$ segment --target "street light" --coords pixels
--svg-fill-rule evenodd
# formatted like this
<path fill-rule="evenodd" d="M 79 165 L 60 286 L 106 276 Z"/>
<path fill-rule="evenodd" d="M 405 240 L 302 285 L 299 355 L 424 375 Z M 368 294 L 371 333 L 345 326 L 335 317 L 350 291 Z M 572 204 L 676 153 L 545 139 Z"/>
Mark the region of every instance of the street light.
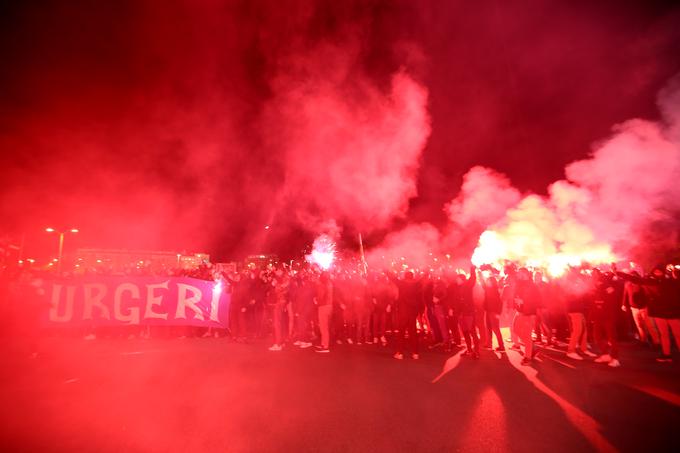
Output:
<path fill-rule="evenodd" d="M 79 232 L 79 230 L 74 228 L 67 231 L 58 232 L 54 229 L 49 227 L 44 230 L 49 233 L 57 232 L 59 234 L 59 245 L 57 263 L 57 272 L 60 273 L 61 271 L 63 251 L 64 237 L 66 232 L 69 232 L 74 234 Z"/>

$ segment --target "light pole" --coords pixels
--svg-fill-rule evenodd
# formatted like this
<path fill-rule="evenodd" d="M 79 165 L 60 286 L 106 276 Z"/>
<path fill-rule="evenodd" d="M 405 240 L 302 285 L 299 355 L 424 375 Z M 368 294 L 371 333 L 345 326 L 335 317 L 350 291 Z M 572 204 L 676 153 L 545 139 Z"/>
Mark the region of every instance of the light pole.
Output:
<path fill-rule="evenodd" d="M 48 227 L 45 231 L 49 233 L 55 232 L 59 234 L 59 243 L 58 254 L 57 269 L 57 273 L 61 273 L 62 260 L 63 254 L 63 249 L 64 239 L 65 233 L 69 232 L 74 234 L 79 232 L 79 230 L 74 228 L 66 231 L 57 232 L 54 228 Z"/>

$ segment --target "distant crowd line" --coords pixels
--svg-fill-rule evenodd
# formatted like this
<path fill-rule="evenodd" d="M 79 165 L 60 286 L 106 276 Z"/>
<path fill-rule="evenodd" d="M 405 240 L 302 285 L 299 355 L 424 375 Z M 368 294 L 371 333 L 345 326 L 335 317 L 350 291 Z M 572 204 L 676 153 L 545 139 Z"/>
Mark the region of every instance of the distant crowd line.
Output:
<path fill-rule="evenodd" d="M 676 266 L 658 266 L 645 276 L 635 271 L 621 272 L 613 266 L 605 271 L 599 269 L 571 268 L 558 278 L 546 278 L 542 272 L 510 263 L 500 270 L 488 265 L 477 268 L 473 266 L 466 272 L 448 267 L 421 273 L 411 270 L 373 272 L 356 263 L 324 271 L 315 266 L 299 262 L 294 264 L 270 263 L 264 270 L 250 265 L 239 271 L 225 272 L 206 265 L 190 270 L 170 270 L 165 274 L 223 281 L 231 296 L 229 325 L 222 329 L 176 328 L 176 335 L 226 336 L 243 343 L 258 338 L 274 338 L 269 351 L 278 352 L 287 347 L 312 348 L 319 353 L 329 353 L 336 344 L 391 346 L 394 358 L 419 358 L 423 344 L 429 349 L 451 351 L 464 346 L 463 356 L 478 359 L 481 349 L 492 349 L 501 354 L 506 352 L 506 344 L 523 355 L 522 364 L 529 365 L 537 353 L 536 344 L 566 346 L 565 356 L 573 360 L 583 360 L 585 356 L 613 367 L 620 367 L 619 339 L 633 336 L 643 345 L 658 350 L 658 362 L 672 362 L 672 338 L 680 351 L 680 269 Z M 501 325 L 510 326 L 510 338 L 502 338 Z M 149 336 L 150 328 L 140 328 L 133 335 Z M 94 329 L 85 336 L 90 340 L 98 335 Z"/>

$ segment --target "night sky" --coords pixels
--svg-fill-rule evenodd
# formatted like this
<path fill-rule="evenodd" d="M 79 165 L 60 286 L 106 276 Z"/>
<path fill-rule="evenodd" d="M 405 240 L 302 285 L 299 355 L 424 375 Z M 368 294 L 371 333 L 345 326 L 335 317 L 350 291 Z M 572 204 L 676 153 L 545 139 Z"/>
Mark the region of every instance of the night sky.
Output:
<path fill-rule="evenodd" d="M 306 94 L 306 77 L 334 81 L 349 110 L 371 128 L 370 108 L 363 107 L 366 91 L 389 100 L 393 74 L 403 71 L 427 91 L 429 130 L 413 176 L 418 195 L 407 195 L 407 209 L 367 230 L 368 242 L 409 221 L 428 221 L 440 227 L 447 219 L 442 207 L 458 194 L 463 176 L 473 165 L 485 165 L 507 174 L 519 190 L 544 193 L 548 184 L 564 176 L 564 165 L 587 156 L 593 143 L 606 138 L 615 124 L 634 117 L 657 119 L 656 94 L 680 68 L 680 7 L 660 2 L 525 1 L 520 4 L 498 1 L 100 1 L 7 2 L 0 10 L 0 141 L 2 172 L 0 195 L 0 233 L 16 237 L 25 234 L 28 253 L 40 255 L 51 244 L 44 227 L 81 229 L 72 246 L 208 251 L 219 261 L 256 252 L 297 253 L 317 233 L 299 218 L 303 215 L 329 217 L 317 199 L 294 202 L 302 185 L 289 186 L 290 177 L 310 160 L 292 152 L 296 144 L 311 142 L 296 135 L 295 103 L 290 103 L 290 92 Z M 334 216 L 347 236 L 368 227 L 344 213 Z M 315 153 L 322 159 L 347 148 L 335 146 L 337 137 L 351 137 L 351 126 Z M 332 190 L 323 197 L 335 199 Z"/>

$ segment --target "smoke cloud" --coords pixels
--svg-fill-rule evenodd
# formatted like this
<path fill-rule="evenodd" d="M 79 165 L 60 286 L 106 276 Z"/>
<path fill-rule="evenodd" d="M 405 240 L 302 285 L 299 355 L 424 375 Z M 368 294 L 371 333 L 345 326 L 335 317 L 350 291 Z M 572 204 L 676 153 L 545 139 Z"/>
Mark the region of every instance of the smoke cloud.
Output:
<path fill-rule="evenodd" d="M 660 94 L 658 103 L 663 116 L 659 122 L 640 119 L 629 120 L 613 128 L 614 134 L 606 140 L 595 145 L 590 157 L 570 164 L 565 169 L 566 179 L 555 182 L 549 188 L 547 198 L 531 194 L 506 213 L 505 217 L 483 234 L 474 257 L 477 262 L 488 262 L 500 259 L 510 259 L 547 265 L 570 264 L 586 261 L 598 263 L 619 259 L 632 259 L 650 265 L 678 246 L 678 229 L 680 225 L 680 146 L 677 134 L 680 116 L 678 81 L 676 76 Z M 491 191 L 494 185 L 488 182 L 487 187 Z"/>
<path fill-rule="evenodd" d="M 272 126 L 269 147 L 283 156 L 284 181 L 279 200 L 280 215 L 288 217 L 293 213 L 301 225 L 312 232 L 326 232 L 323 226 L 329 219 L 356 231 L 370 232 L 387 226 L 389 222 L 406 214 L 409 200 L 417 194 L 416 185 L 420 157 L 430 132 L 430 122 L 427 110 L 427 90 L 402 69 L 392 75 L 388 89 L 384 91 L 363 72 L 358 61 L 360 47 L 356 39 L 341 43 L 324 43 L 304 53 L 297 53 L 287 60 L 286 69 L 270 82 L 275 95 L 265 110 L 265 123 Z"/>
<path fill-rule="evenodd" d="M 440 232 L 432 225 L 428 223 L 406 225 L 408 226 L 387 235 L 380 246 L 372 248 L 366 255 L 366 260 L 369 266 L 374 269 L 383 269 L 402 270 L 404 265 L 417 268 L 424 269 L 434 264 L 434 258 L 439 259 L 441 244 Z"/>
<path fill-rule="evenodd" d="M 503 217 L 508 209 L 516 205 L 521 197 L 519 190 L 513 187 L 508 177 L 489 168 L 478 166 L 474 166 L 463 176 L 463 183 L 459 195 L 444 207 L 451 221 L 463 228 L 468 228 L 474 226 L 482 226 L 482 228 L 495 223 Z"/>
<path fill-rule="evenodd" d="M 649 115 L 653 93 L 677 68 L 678 8 L 643 4 L 617 5 L 616 16 L 591 3 L 519 9 L 503 4 L 476 4 L 462 11 L 455 2 L 436 4 L 403 0 L 289 1 L 252 1 L 96 2 L 75 0 L 69 2 L 45 1 L 39 9 L 17 1 L 4 10 L 0 56 L 8 69 L 0 72 L 0 164 L 4 170 L 0 186 L 0 235 L 15 243 L 26 237 L 26 255 L 47 261 L 56 253 L 55 236 L 45 235 L 44 227 L 81 229 L 66 241 L 67 254 L 81 247 L 208 251 L 215 261 L 238 259 L 250 253 L 275 253 L 285 258 L 299 257 L 316 233 L 327 233 L 341 244 L 361 231 L 368 246 L 404 224 L 430 222 L 442 231 L 441 248 L 467 256 L 484 227 L 503 224 L 500 212 L 517 204 L 522 194 L 535 193 L 561 177 L 565 164 L 582 158 L 584 148 L 622 118 Z M 653 243 L 674 228 L 673 200 L 661 202 L 667 209 L 639 210 L 631 192 L 631 211 L 651 219 L 645 226 L 610 206 L 612 198 L 593 185 L 599 169 L 572 170 L 543 202 L 558 218 L 574 218 L 600 242 L 605 232 L 613 247 L 638 253 L 628 233 Z M 677 90 L 669 86 L 662 95 L 663 125 L 643 121 L 619 126 L 631 142 L 678 142 Z M 655 179 L 645 183 L 646 198 L 665 198 Z M 470 168 L 459 197 L 460 176 Z M 645 175 L 632 178 L 642 184 Z"/>

